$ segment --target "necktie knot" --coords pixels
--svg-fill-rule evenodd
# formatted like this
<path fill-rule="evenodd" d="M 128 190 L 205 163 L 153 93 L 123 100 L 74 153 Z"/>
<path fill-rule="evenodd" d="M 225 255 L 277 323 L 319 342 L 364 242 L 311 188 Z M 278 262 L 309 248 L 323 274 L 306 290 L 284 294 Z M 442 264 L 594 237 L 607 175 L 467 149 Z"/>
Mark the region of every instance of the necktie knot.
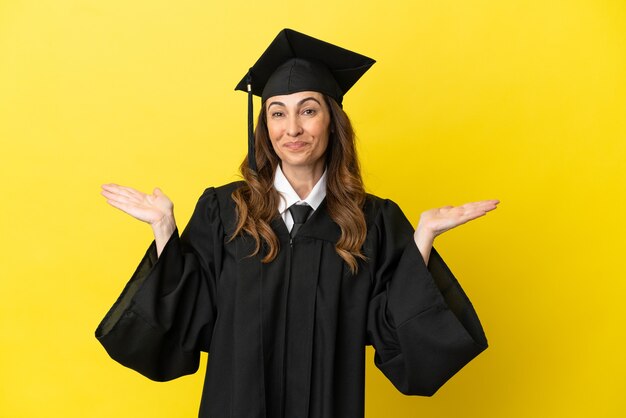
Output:
<path fill-rule="evenodd" d="M 296 235 L 301 226 L 305 223 L 312 209 L 309 205 L 295 205 L 295 204 L 288 208 L 294 221 L 294 224 L 290 234 L 292 238 Z"/>

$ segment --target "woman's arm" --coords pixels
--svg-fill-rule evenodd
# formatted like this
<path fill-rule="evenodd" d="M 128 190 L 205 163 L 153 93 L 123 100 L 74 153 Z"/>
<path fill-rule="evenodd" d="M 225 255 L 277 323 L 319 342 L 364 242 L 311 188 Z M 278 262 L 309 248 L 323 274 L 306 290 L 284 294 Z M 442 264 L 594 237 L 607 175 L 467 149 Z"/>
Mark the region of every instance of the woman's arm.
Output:
<path fill-rule="evenodd" d="M 435 209 L 422 215 L 418 232 L 414 230 L 398 206 L 392 202 L 385 201 L 372 229 L 377 232 L 375 248 L 368 257 L 371 261 L 373 270 L 373 288 L 368 309 L 368 341 L 376 349 L 375 364 L 401 392 L 406 394 L 430 396 L 467 363 L 488 347 L 488 343 L 480 321 L 468 297 L 448 267 L 432 245 L 433 238 L 447 229 L 442 222 L 433 222 L 441 217 L 452 208 Z M 452 227 L 463 223 L 457 219 L 447 226 Z"/>
<path fill-rule="evenodd" d="M 422 213 L 414 235 L 415 242 L 424 260 L 425 264 L 428 264 L 429 259 L 434 240 L 439 235 L 449 230 L 479 217 L 483 216 L 488 212 L 495 209 L 499 203 L 499 200 L 484 200 L 465 204 L 457 207 L 449 206 L 429 210 Z"/>
<path fill-rule="evenodd" d="M 153 231 L 158 256 L 160 256 L 164 247 L 176 229 L 176 224 L 173 212 L 173 203 L 159 188 L 155 188 L 152 194 L 146 194 L 129 187 L 122 186 L 115 184 L 103 184 L 101 194 L 107 199 L 107 203 L 137 219 L 150 224 Z"/>
<path fill-rule="evenodd" d="M 114 185 L 105 185 L 102 191 L 111 205 L 152 226 L 155 238 L 119 297 L 98 326 L 95 335 L 112 358 L 154 380 L 164 381 L 195 372 L 199 366 L 200 352 L 209 350 L 217 313 L 216 285 L 223 241 L 223 231 L 215 188 L 206 189 L 200 198 L 186 228 L 180 236 L 174 226 L 171 201 L 157 189 L 152 195 L 146 195 L 130 188 Z M 157 244 L 160 248 L 157 256 Z"/>

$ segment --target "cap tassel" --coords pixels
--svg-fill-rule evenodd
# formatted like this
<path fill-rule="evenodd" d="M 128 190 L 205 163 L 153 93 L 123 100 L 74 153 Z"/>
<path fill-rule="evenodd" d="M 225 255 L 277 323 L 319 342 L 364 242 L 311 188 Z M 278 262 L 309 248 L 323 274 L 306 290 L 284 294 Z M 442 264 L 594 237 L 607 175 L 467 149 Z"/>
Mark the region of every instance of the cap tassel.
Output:
<path fill-rule="evenodd" d="M 249 70 L 247 74 L 246 78 L 248 97 L 248 164 L 250 169 L 256 173 L 257 169 L 255 154 L 254 132 L 253 121 L 253 104 L 252 83 L 251 70 Z"/>

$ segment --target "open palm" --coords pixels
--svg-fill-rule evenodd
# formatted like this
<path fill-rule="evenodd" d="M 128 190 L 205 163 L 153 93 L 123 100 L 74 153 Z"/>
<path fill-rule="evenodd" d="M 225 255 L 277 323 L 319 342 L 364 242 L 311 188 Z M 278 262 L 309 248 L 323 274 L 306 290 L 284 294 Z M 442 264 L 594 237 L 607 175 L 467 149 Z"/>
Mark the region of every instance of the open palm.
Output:
<path fill-rule="evenodd" d="M 435 237 L 455 227 L 463 224 L 469 221 L 485 215 L 489 211 L 496 209 L 499 200 L 483 200 L 469 203 L 459 206 L 447 206 L 439 208 L 431 209 L 422 213 L 420 220 L 420 226 L 426 228 L 432 232 Z"/>
<path fill-rule="evenodd" d="M 173 203 L 160 189 L 155 188 L 152 194 L 145 194 L 130 187 L 122 186 L 115 184 L 103 184 L 101 194 L 107 199 L 107 203 L 116 208 L 121 210 L 137 219 L 152 225 L 160 222 L 165 218 L 172 215 L 173 209 Z"/>

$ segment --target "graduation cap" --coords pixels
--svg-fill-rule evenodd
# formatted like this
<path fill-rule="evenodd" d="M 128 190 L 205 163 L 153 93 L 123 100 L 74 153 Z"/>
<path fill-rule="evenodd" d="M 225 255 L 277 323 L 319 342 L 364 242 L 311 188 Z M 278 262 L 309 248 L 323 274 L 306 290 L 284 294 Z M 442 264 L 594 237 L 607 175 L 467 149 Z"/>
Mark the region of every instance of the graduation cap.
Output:
<path fill-rule="evenodd" d="M 341 106 L 344 95 L 376 61 L 370 58 L 290 29 L 283 29 L 234 89 L 248 92 L 248 160 L 250 169 L 256 171 L 254 148 L 252 95 L 261 96 L 263 103 L 270 97 L 305 91 L 314 91 L 329 95 Z"/>

